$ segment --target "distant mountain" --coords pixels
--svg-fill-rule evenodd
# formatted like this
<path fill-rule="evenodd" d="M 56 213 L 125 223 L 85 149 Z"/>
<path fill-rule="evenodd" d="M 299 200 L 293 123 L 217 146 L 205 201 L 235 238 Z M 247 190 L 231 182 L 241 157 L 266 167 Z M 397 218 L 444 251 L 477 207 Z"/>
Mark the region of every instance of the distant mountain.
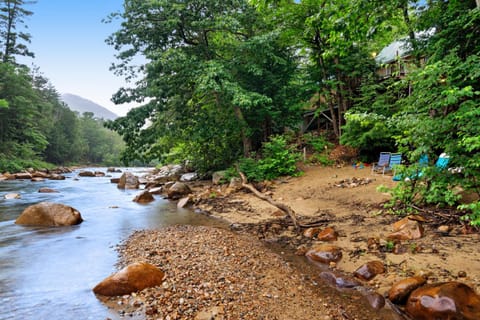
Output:
<path fill-rule="evenodd" d="M 113 120 L 119 117 L 119 116 L 102 106 L 96 103 L 84 98 L 77 95 L 67 93 L 61 95 L 61 99 L 65 102 L 72 111 L 77 111 L 81 116 L 85 112 L 92 112 L 96 118 L 102 118 L 106 120 Z"/>

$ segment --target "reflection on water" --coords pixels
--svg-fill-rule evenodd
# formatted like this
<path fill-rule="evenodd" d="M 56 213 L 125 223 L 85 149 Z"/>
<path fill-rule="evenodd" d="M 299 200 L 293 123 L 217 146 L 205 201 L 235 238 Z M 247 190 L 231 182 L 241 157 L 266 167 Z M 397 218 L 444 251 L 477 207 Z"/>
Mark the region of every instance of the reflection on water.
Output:
<path fill-rule="evenodd" d="M 120 190 L 110 183 L 110 177 L 77 177 L 76 172 L 68 175 L 66 180 L 37 182 L 23 181 L 0 181 L 0 319 L 93 319 L 116 318 L 115 314 L 110 312 L 97 299 L 91 290 L 97 283 L 114 271 L 117 258 L 115 246 L 135 230 L 175 224 L 221 224 L 201 215 L 193 213 L 189 210 L 177 209 L 175 205 L 160 198 L 147 205 L 138 204 L 132 201 L 138 190 Z M 80 212 L 84 220 L 81 225 L 57 228 L 16 226 L 13 222 L 27 206 L 43 201 L 57 202 L 72 206 Z M 3 194 L 12 193 L 20 193 L 22 199 L 8 200 L 3 199 Z M 42 186 L 56 189 L 60 193 L 37 193 Z M 121 173 L 116 173 L 112 176 L 117 177 Z M 140 175 L 137 168 L 134 173 Z"/>

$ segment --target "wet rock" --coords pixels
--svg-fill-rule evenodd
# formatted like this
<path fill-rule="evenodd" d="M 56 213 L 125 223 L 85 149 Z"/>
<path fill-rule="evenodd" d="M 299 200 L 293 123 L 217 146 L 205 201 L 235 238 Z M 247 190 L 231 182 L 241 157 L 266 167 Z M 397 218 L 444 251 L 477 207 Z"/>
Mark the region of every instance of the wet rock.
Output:
<path fill-rule="evenodd" d="M 320 278 L 321 278 L 326 282 L 338 288 L 353 288 L 361 286 L 361 284 L 353 279 L 349 279 L 345 277 L 334 274 L 336 273 L 330 272 L 326 272 L 326 271 L 320 273 Z"/>
<path fill-rule="evenodd" d="M 154 181 L 158 183 L 164 183 L 170 181 L 177 181 L 181 176 L 184 172 L 184 170 L 183 166 L 179 165 L 166 165 L 156 170 L 153 175 L 148 179 Z"/>
<path fill-rule="evenodd" d="M 8 193 L 3 196 L 3 198 L 7 200 L 16 199 L 20 199 L 21 197 L 21 195 L 17 193 Z"/>
<path fill-rule="evenodd" d="M 49 176 L 47 173 L 39 171 L 36 171 L 32 173 L 32 178 L 42 178 L 46 179 L 50 177 Z"/>
<path fill-rule="evenodd" d="M 194 181 L 199 179 L 198 173 L 194 172 L 188 172 L 190 173 L 186 173 L 182 175 L 181 175 L 179 180 L 183 182 L 187 182 Z"/>
<path fill-rule="evenodd" d="M 191 198 L 187 196 L 187 197 L 182 198 L 178 201 L 177 206 L 179 208 L 183 208 L 188 205 L 191 200 Z"/>
<path fill-rule="evenodd" d="M 117 173 L 122 172 L 120 169 L 117 169 L 113 167 L 109 167 L 108 169 L 107 167 L 107 172 L 112 173 L 119 172 Z"/>
<path fill-rule="evenodd" d="M 412 317 L 417 320 L 442 319 L 453 319 L 469 320 L 480 319 L 480 296 L 471 288 L 465 284 L 458 282 L 448 282 L 446 283 L 441 283 L 426 285 L 415 290 L 411 293 L 406 305 L 406 312 Z"/>
<path fill-rule="evenodd" d="M 383 296 L 376 292 L 367 292 L 369 293 L 365 294 L 365 297 L 370 305 L 373 309 L 378 310 L 382 309 L 385 305 L 385 299 Z"/>
<path fill-rule="evenodd" d="M 401 280 L 393 284 L 391 288 L 388 293 L 389 300 L 396 304 L 404 304 L 412 291 L 418 288 L 426 283 L 426 279 L 420 276 L 416 276 Z"/>
<path fill-rule="evenodd" d="M 163 191 L 163 187 L 159 186 L 158 187 L 148 188 L 148 190 L 151 194 L 155 194 L 158 195 L 162 193 Z"/>
<path fill-rule="evenodd" d="M 32 177 L 31 173 L 25 172 L 20 172 L 22 173 L 17 173 L 13 176 L 15 176 L 15 179 L 27 180 L 31 180 L 32 178 Z"/>
<path fill-rule="evenodd" d="M 85 170 L 87 171 L 80 171 L 78 174 L 78 176 L 83 177 L 95 177 L 95 173 L 91 171 Z"/>
<path fill-rule="evenodd" d="M 406 217 L 396 222 L 392 225 L 393 233 L 387 236 L 387 240 L 410 240 L 419 239 L 423 237 L 424 231 L 423 227 L 419 221 L 410 219 L 409 217 Z"/>
<path fill-rule="evenodd" d="M 104 177 L 105 175 L 105 173 L 101 171 L 95 171 L 94 174 L 95 177 Z"/>
<path fill-rule="evenodd" d="M 451 230 L 452 230 L 451 226 L 446 225 L 442 225 L 438 227 L 436 231 L 440 234 L 443 235 L 448 235 Z"/>
<path fill-rule="evenodd" d="M 340 248 L 336 246 L 332 245 L 314 245 L 311 249 L 307 251 L 306 256 L 312 260 L 318 262 L 325 264 L 330 264 L 330 262 L 338 262 L 342 257 L 342 252 Z"/>
<path fill-rule="evenodd" d="M 111 183 L 118 184 L 120 182 L 120 178 L 111 178 L 110 181 Z"/>
<path fill-rule="evenodd" d="M 66 179 L 65 176 L 64 176 L 60 174 L 52 173 L 49 177 L 50 180 L 64 180 Z"/>
<path fill-rule="evenodd" d="M 332 227 L 328 227 L 326 228 L 317 234 L 316 238 L 320 241 L 336 241 L 338 236 L 338 234 Z"/>
<path fill-rule="evenodd" d="M 32 177 L 31 181 L 34 182 L 41 182 L 45 180 L 44 178 L 38 177 Z"/>
<path fill-rule="evenodd" d="M 181 198 L 191 193 L 191 189 L 185 183 L 179 182 L 175 182 L 167 191 L 167 197 L 170 199 L 176 200 Z"/>
<path fill-rule="evenodd" d="M 147 203 L 151 202 L 155 200 L 153 196 L 149 191 L 146 190 L 140 193 L 141 194 L 136 195 L 133 201 L 139 203 Z"/>
<path fill-rule="evenodd" d="M 124 172 L 120 178 L 118 184 L 117 183 L 117 188 L 122 189 L 138 189 L 140 184 L 137 176 L 130 172 Z"/>
<path fill-rule="evenodd" d="M 386 270 L 384 265 L 383 262 L 379 261 L 370 261 L 360 267 L 354 272 L 354 276 L 360 279 L 368 281 L 369 280 L 373 279 L 376 275 L 384 273 Z"/>
<path fill-rule="evenodd" d="M 107 296 L 119 296 L 143 290 L 143 289 L 158 286 L 163 282 L 165 275 L 163 271 L 151 264 L 143 262 L 137 262 L 129 265 L 123 269 L 105 279 L 94 287 L 92 291 L 96 294 Z"/>
<path fill-rule="evenodd" d="M 311 227 L 304 230 L 303 235 L 308 238 L 314 238 L 321 230 L 320 228 L 312 227 Z"/>
<path fill-rule="evenodd" d="M 83 220 L 79 212 L 75 209 L 69 206 L 56 203 L 42 202 L 37 204 L 27 207 L 15 221 L 16 224 L 25 225 L 52 226 L 66 226 L 80 224 Z"/>
<path fill-rule="evenodd" d="M 45 187 L 41 188 L 37 191 L 40 193 L 58 193 L 58 191 L 57 190 Z"/>
<path fill-rule="evenodd" d="M 242 188 L 242 182 L 240 178 L 236 177 L 232 177 L 230 180 L 228 188 L 229 189 L 233 191 L 234 191 L 238 190 Z"/>

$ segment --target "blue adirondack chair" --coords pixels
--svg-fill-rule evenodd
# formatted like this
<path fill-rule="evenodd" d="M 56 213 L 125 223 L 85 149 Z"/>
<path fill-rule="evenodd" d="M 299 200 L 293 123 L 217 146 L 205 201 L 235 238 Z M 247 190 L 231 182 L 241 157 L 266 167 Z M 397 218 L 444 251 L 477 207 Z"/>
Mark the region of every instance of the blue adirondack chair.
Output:
<path fill-rule="evenodd" d="M 393 176 L 395 176 L 396 171 L 396 167 L 401 164 L 402 158 L 402 154 L 400 153 L 392 153 L 390 156 L 390 160 L 388 166 L 387 165 L 384 169 L 384 173 L 387 172 L 391 171 L 393 172 Z"/>
<path fill-rule="evenodd" d="M 379 158 L 378 162 L 374 162 L 372 165 L 372 173 L 376 173 L 374 172 L 381 171 L 383 175 L 384 174 L 385 168 L 389 165 L 390 157 L 390 152 L 381 152 Z"/>

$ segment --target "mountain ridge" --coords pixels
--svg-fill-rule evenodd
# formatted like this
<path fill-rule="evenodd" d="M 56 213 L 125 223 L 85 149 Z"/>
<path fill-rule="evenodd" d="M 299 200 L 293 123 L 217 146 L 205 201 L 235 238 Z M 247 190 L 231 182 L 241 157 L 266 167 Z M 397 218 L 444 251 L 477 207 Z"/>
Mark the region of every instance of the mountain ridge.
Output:
<path fill-rule="evenodd" d="M 77 111 L 81 115 L 85 112 L 92 112 L 96 118 L 102 118 L 106 120 L 113 120 L 119 117 L 118 115 L 104 107 L 90 100 L 74 94 L 69 93 L 65 93 L 61 95 L 61 100 L 73 111 Z"/>

